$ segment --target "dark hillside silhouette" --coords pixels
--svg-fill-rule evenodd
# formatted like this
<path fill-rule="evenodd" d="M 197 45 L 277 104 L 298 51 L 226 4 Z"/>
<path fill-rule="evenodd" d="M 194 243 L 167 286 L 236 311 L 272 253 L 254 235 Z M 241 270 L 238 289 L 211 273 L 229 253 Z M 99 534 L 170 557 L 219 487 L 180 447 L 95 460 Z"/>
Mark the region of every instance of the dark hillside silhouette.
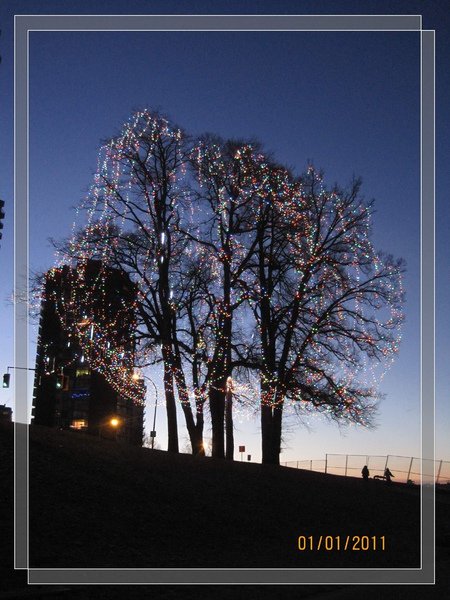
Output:
<path fill-rule="evenodd" d="M 290 541 L 300 522 L 307 523 L 311 532 L 321 531 L 333 521 L 335 533 L 351 527 L 357 531 L 363 521 L 379 528 L 382 518 L 384 530 L 399 551 L 395 554 L 411 564 L 415 557 L 411 551 L 417 540 L 414 524 L 418 521 L 418 491 L 394 482 L 391 487 L 379 485 L 374 489 L 360 478 L 353 479 L 266 466 L 197 459 L 123 447 L 93 438 L 89 441 L 76 436 L 34 427 L 31 433 L 30 512 L 32 562 L 37 565 L 73 566 L 89 564 L 146 566 L 154 556 L 182 562 L 183 554 L 180 546 L 197 524 L 199 530 L 214 526 L 221 535 L 228 528 L 229 532 L 215 548 L 218 562 L 227 553 L 243 566 L 245 556 L 250 557 L 249 545 L 257 545 L 256 537 L 240 547 L 225 546 L 236 538 L 236 523 L 240 521 L 242 537 L 253 522 L 260 541 L 265 534 L 266 544 L 258 543 L 258 555 L 267 562 L 272 555 L 274 565 L 292 553 L 292 545 L 277 557 L 284 531 L 288 530 Z M 3 503 L 0 519 L 2 533 L 0 551 L 2 568 L 1 589 L 11 598 L 51 596 L 79 600 L 147 597 L 149 586 L 26 586 L 26 572 L 12 570 L 13 546 L 13 426 L 2 424 L 0 428 L 0 490 Z M 360 598 L 360 586 L 224 586 L 151 586 L 154 598 L 193 600 L 214 596 L 219 599 L 256 597 L 265 600 L 311 597 L 348 600 Z M 439 488 L 436 495 L 437 586 L 427 586 L 427 599 L 443 597 L 449 583 L 448 561 L 450 557 L 450 502 L 448 492 Z M 413 600 L 423 598 L 424 586 L 382 586 L 383 597 L 388 599 Z M 195 535 L 184 549 L 185 563 L 190 556 L 193 562 L 207 561 L 211 546 L 201 547 L 201 540 L 211 535 L 207 531 Z M 202 484 L 202 499 L 193 505 L 192 493 L 198 487 L 187 485 L 187 480 L 195 476 Z M 173 538 L 168 526 L 181 519 L 187 517 L 178 539 Z M 378 600 L 380 586 L 363 586 L 366 600 Z M 163 523 L 149 517 L 158 511 L 172 517 Z M 283 506 L 277 517 L 272 510 L 274 500 Z M 248 504 L 245 515 L 237 519 L 238 510 Z M 228 496 L 231 487 L 239 483 L 241 487 Z M 140 527 L 131 532 L 126 528 L 137 523 Z M 109 489 L 117 495 L 106 497 L 104 492 Z M 156 501 L 166 500 L 166 505 L 157 507 Z M 167 527 L 165 537 L 159 537 L 163 527 Z M 214 495 L 217 504 L 209 505 Z M 363 489 L 371 490 L 362 497 Z M 289 527 L 289 518 L 293 519 L 293 526 Z M 323 494 L 327 488 L 331 496 Z"/>
<path fill-rule="evenodd" d="M 316 566 L 351 567 L 413 567 L 419 565 L 419 492 L 394 483 L 389 487 L 355 478 L 346 478 L 267 465 L 238 463 L 129 447 L 89 436 L 35 426 L 30 429 L 30 565 L 38 567 L 308 567 Z M 298 536 L 347 535 L 386 536 L 386 551 L 353 552 L 299 551 L 297 547 Z"/>

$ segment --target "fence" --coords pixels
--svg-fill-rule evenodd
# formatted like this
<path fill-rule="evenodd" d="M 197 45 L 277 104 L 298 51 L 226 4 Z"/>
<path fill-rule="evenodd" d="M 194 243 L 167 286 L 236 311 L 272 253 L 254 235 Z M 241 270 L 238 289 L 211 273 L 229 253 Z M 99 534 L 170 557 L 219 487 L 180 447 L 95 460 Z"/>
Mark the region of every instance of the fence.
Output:
<path fill-rule="evenodd" d="M 393 474 L 396 481 L 405 483 L 409 480 L 415 483 L 429 484 L 434 482 L 438 484 L 450 484 L 450 461 L 437 460 L 391 455 L 384 456 L 366 455 L 332 454 L 326 454 L 324 460 L 304 460 L 285 462 L 283 466 L 339 475 L 361 477 L 361 469 L 365 464 L 369 468 L 371 478 L 377 475 L 382 475 L 387 466 Z"/>

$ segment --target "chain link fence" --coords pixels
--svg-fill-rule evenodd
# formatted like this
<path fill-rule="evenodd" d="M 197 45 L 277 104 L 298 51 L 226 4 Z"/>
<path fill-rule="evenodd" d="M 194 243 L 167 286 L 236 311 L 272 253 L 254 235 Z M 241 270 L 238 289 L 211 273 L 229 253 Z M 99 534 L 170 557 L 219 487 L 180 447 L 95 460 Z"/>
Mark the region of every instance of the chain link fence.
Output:
<path fill-rule="evenodd" d="M 409 482 L 417 484 L 421 483 L 426 484 L 450 484 L 450 461 L 426 459 L 392 455 L 382 456 L 372 455 L 326 454 L 324 460 L 307 460 L 291 461 L 283 463 L 287 467 L 302 469 L 331 474 L 346 476 L 361 477 L 361 470 L 366 464 L 370 473 L 370 478 L 382 477 L 386 468 L 390 470 L 396 481 L 404 483 Z"/>

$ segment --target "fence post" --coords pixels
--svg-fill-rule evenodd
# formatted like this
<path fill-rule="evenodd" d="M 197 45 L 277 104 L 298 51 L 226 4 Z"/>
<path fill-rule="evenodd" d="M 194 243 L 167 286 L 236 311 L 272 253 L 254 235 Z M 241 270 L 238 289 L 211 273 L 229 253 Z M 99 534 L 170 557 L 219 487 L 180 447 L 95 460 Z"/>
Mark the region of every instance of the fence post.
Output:
<path fill-rule="evenodd" d="M 297 461 L 296 466 L 297 470 L 298 469 L 298 465 L 299 461 Z"/>
<path fill-rule="evenodd" d="M 408 472 L 407 479 L 407 483 L 410 478 L 410 475 L 413 462 L 414 457 L 411 457 L 411 459 Z"/>
<path fill-rule="evenodd" d="M 389 455 L 386 456 L 385 469 L 384 469 L 385 471 L 388 466 Z"/>
<path fill-rule="evenodd" d="M 311 458 L 310 463 L 310 469 L 312 472 L 312 462 L 313 462 Z"/>
<path fill-rule="evenodd" d="M 439 480 L 442 464 L 443 460 L 441 460 L 439 465 L 436 481 L 436 485 L 439 481 Z"/>
<path fill-rule="evenodd" d="M 328 454 L 326 454 L 325 463 L 325 475 L 327 472 L 327 460 Z"/>
<path fill-rule="evenodd" d="M 345 468 L 345 476 L 347 476 L 347 472 L 348 458 L 348 454 L 346 455 Z"/>

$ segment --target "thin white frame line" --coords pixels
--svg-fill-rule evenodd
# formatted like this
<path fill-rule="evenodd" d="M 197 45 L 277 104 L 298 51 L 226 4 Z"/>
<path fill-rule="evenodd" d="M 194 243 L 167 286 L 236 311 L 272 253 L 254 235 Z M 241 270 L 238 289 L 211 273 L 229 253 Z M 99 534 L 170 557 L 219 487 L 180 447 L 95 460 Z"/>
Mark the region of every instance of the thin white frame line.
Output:
<path fill-rule="evenodd" d="M 432 132 L 433 136 L 433 226 L 433 384 L 433 434 L 433 445 L 434 459 L 436 456 L 436 359 L 436 35 L 435 30 L 428 30 L 433 32 L 432 36 L 433 40 L 433 128 Z M 433 565 L 434 583 L 436 583 L 436 488 L 434 483 L 433 489 L 434 511 L 434 558 Z M 435 464 L 435 474 L 436 472 L 436 461 Z M 436 477 L 433 481 L 436 482 Z"/>
<path fill-rule="evenodd" d="M 242 17 L 263 17 L 276 16 L 280 17 L 293 16 L 323 16 L 344 17 L 351 16 L 374 17 L 384 16 L 395 17 L 411 16 L 412 17 L 420 17 L 420 29 L 403 29 L 397 30 L 393 29 L 381 30 L 377 29 L 373 30 L 361 29 L 315 29 L 311 30 L 301 29 L 277 29 L 263 30 L 259 29 L 255 30 L 241 29 L 216 29 L 212 30 L 196 29 L 141 29 L 90 29 L 86 30 L 80 29 L 27 29 L 27 179 L 27 213 L 29 216 L 29 75 L 29 54 L 30 50 L 29 37 L 29 32 L 103 32 L 107 33 L 114 32 L 165 32 L 169 31 L 186 32 L 198 32 L 198 31 L 215 33 L 216 32 L 277 32 L 281 31 L 286 32 L 335 32 L 333 33 L 358 31 L 367 32 L 377 32 L 381 31 L 385 33 L 394 32 L 414 32 L 420 34 L 420 85 L 422 86 L 422 32 L 422 15 L 290 15 L 230 15 L 149 15 L 68 15 L 14 15 L 14 20 L 16 25 L 16 18 L 27 17 L 25 16 L 36 17 L 89 17 L 93 16 L 114 17 L 134 16 L 171 17 L 192 17 L 205 16 L 218 17 L 222 16 L 231 17 L 235 16 Z M 305 568 L 270 568 L 266 569 L 254 568 L 202 568 L 141 568 L 137 569 L 131 568 L 124 569 L 110 568 L 103 568 L 99 569 L 93 568 L 73 568 L 68 567 L 67 569 L 76 571 L 93 570 L 109 571 L 126 570 L 142 570 L 146 571 L 165 570 L 189 571 L 196 570 L 218 570 L 222 571 L 239 570 L 248 571 L 259 570 L 282 571 L 286 570 L 293 571 L 325 571 L 329 570 L 346 571 L 354 571 L 358 572 L 363 570 L 374 571 L 419 571 L 423 570 L 422 556 L 422 538 L 423 534 L 422 513 L 422 481 L 423 471 L 421 468 L 421 488 L 420 492 L 421 502 L 420 518 L 421 524 L 420 568 L 369 568 L 365 569 L 345 568 L 314 568 L 309 569 Z M 28 537 L 29 529 L 29 491 L 28 487 L 29 479 L 29 460 L 27 466 L 27 562 L 28 580 L 30 570 L 67 570 L 63 568 L 37 568 L 29 567 L 29 541 Z M 420 86 L 420 154 L 421 158 L 420 180 L 422 183 L 422 88 Z M 16 63 L 15 46 L 14 49 L 14 83 L 16 78 Z M 420 286 L 421 310 L 421 318 L 420 325 L 422 325 L 422 286 Z M 423 407 L 422 388 L 420 385 L 421 407 L 421 416 L 423 413 Z M 421 264 L 422 262 L 422 217 L 421 220 L 421 236 L 420 240 L 421 254 Z M 16 546 L 16 532 L 14 527 L 14 549 Z M 422 419 L 421 417 L 421 432 L 420 435 L 422 450 Z M 29 251 L 29 241 L 27 236 L 27 256 Z M 27 224 L 27 234 L 29 237 L 29 218 Z M 411 583 L 399 583 L 399 585 L 416 585 Z M 422 347 L 422 327 L 420 327 L 421 345 Z M 421 188 L 421 200 L 420 205 L 422 211 L 422 185 Z M 435 59 L 435 46 L 433 41 L 433 53 Z M 14 177 L 16 174 L 16 167 L 14 164 Z M 420 379 L 422 376 L 422 366 L 421 364 Z M 14 103 L 14 116 L 16 112 L 16 107 Z M 421 450 L 421 461 L 424 460 L 422 456 L 423 452 Z M 14 101 L 15 103 L 15 85 L 14 87 Z M 14 137 L 15 135 L 15 120 L 14 122 Z M 435 173 L 435 160 L 434 162 L 434 175 Z M 14 182 L 14 194 L 15 192 L 15 180 Z M 271 585 L 270 583 L 260 585 Z M 209 582 L 205 585 L 212 585 Z M 383 582 L 379 585 L 386 585 Z M 15 147 L 15 137 L 14 139 L 14 149 Z M 14 483 L 14 493 L 15 491 L 15 481 Z M 339 582 L 338 585 L 344 585 Z M 136 585 L 135 582 L 130 585 Z M 181 583 L 178 585 L 187 585 Z M 291 583 L 287 585 L 296 585 Z M 433 399 L 435 401 L 435 395 Z M 100 585 L 106 585 L 102 583 Z"/>
<path fill-rule="evenodd" d="M 288 32 L 291 31 L 297 32 L 302 31 L 308 31 L 312 32 L 321 31 L 346 32 L 357 31 L 383 31 L 388 34 L 391 31 L 412 31 L 420 34 L 420 67 L 421 75 L 420 84 L 422 84 L 422 30 L 339 30 L 299 30 L 295 29 L 275 30 L 245 30 L 241 29 L 235 30 L 228 29 L 220 30 L 205 30 L 201 29 L 197 30 L 188 30 L 184 29 L 180 30 L 163 29 L 153 30 L 109 30 L 94 30 L 66 29 L 62 30 L 42 29 L 28 29 L 27 32 L 27 152 L 29 152 L 29 54 L 30 50 L 29 37 L 30 32 L 66 32 L 70 31 L 79 32 L 103 32 L 107 33 L 114 32 L 121 32 L 130 33 L 139 31 L 156 32 L 178 31 L 180 32 L 203 31 L 214 33 L 219 31 L 228 32 L 250 32 L 255 31 L 259 32 L 284 31 Z M 329 569 L 325 568 L 294 568 L 290 567 L 282 568 L 269 568 L 265 569 L 257 568 L 245 568 L 239 569 L 216 567 L 218 568 L 193 568 L 182 569 L 174 568 L 177 570 L 218 570 L 222 571 L 239 570 L 251 571 L 258 570 L 273 570 L 277 571 L 286 570 L 298 572 L 299 571 L 333 570 L 344 571 L 350 570 L 353 571 L 360 569 L 344 568 L 340 569 L 336 568 Z M 421 571 L 423 566 L 422 555 L 422 535 L 423 530 L 422 523 L 422 510 L 420 511 L 421 523 L 420 568 L 369 568 L 366 570 L 375 571 L 385 570 L 402 571 Z M 30 570 L 29 563 L 29 502 L 27 502 L 27 555 L 28 571 Z M 99 569 L 91 568 L 86 569 L 82 568 L 73 568 L 77 571 L 92 570 L 110 571 L 123 570 L 137 570 L 132 568 L 127 569 L 107 568 L 103 568 Z M 29 169 L 29 157 L 27 155 L 27 212 L 29 215 L 29 179 L 28 175 Z M 420 142 L 422 142 L 422 87 L 420 93 L 421 98 L 420 107 Z M 150 568 L 138 569 L 152 572 L 156 570 L 174 570 L 170 568 Z M 421 509 L 422 507 L 422 468 L 421 471 L 421 487 L 420 491 L 421 501 Z M 29 462 L 27 465 L 27 485 L 29 480 Z M 423 411 L 423 401 L 421 392 L 421 407 Z M 27 231 L 29 236 L 29 219 L 27 225 Z M 52 570 L 65 570 L 64 568 L 56 569 L 49 567 Z M 46 568 L 32 569 L 35 570 L 47 570 Z M 422 296 L 422 286 L 420 286 L 420 296 Z M 421 255 L 422 253 L 422 234 L 421 236 Z M 420 174 L 420 180 L 422 180 L 422 168 Z M 422 203 L 422 186 L 421 188 L 421 205 Z M 421 428 L 421 445 L 422 443 L 422 426 Z M 422 155 L 422 144 L 419 151 Z M 420 326 L 420 335 L 423 330 Z M 422 309 L 422 297 L 421 299 L 421 311 Z M 420 378 L 422 373 L 422 368 L 420 371 Z M 90 15 L 79 15 L 82 16 L 92 16 Z M 189 15 L 193 17 L 199 15 Z M 421 451 L 421 461 L 423 460 Z M 175 15 L 179 17 L 184 15 Z M 421 220 L 421 228 L 422 226 L 422 218 Z"/>
<path fill-rule="evenodd" d="M 423 338 L 423 244 L 423 222 L 422 218 L 423 206 L 423 94 L 423 32 L 433 32 L 433 122 L 432 131 L 434 160 L 433 161 L 433 312 L 433 353 L 435 357 L 435 305 L 436 301 L 435 290 L 435 188 L 435 121 L 436 117 L 435 80 L 436 57 L 435 50 L 435 30 L 426 30 L 420 29 L 420 36 L 420 285 L 419 289 L 420 299 L 420 345 L 421 349 L 420 356 L 420 386 L 421 408 L 420 413 L 421 417 L 420 440 L 421 455 L 420 484 L 420 514 L 421 518 L 420 541 L 421 570 L 423 566 L 423 528 L 422 524 L 423 502 L 423 461 L 428 459 L 423 459 L 423 429 L 422 425 L 424 412 L 422 392 L 423 375 L 423 362 L 422 358 Z M 436 454 L 436 440 L 435 431 L 436 427 L 435 392 L 433 387 L 433 458 L 433 504 L 435 512 Z M 436 583 L 436 546 L 434 546 L 433 575 L 433 583 Z M 436 540 L 436 521 L 434 512 L 433 529 L 433 539 Z M 434 359 L 433 370 L 433 381 L 435 381 L 436 367 Z"/>
<path fill-rule="evenodd" d="M 395 33 L 409 32 L 410 33 L 420 33 L 425 30 L 413 29 L 391 29 L 387 30 L 379 29 L 317 29 L 312 30 L 308 29 L 259 29 L 255 30 L 241 29 L 203 29 L 199 28 L 193 29 L 173 29 L 130 29 L 126 30 L 120 29 L 60 29 L 56 30 L 52 29 L 29 29 L 28 32 L 94 32 L 113 33 L 121 32 L 130 33 L 149 32 L 153 33 L 176 32 L 203 32 L 207 33 L 228 32 L 242 33 L 251 32 L 275 33 L 278 32 L 296 32 L 311 33 L 326 32 L 335 33 L 354 32 Z"/>
<path fill-rule="evenodd" d="M 15 293 L 16 289 L 16 244 L 15 233 L 17 220 L 16 217 L 16 187 L 17 175 L 16 152 L 16 123 L 17 119 L 16 110 L 16 48 L 15 39 L 16 25 L 14 16 L 14 35 L 13 58 L 14 69 L 13 78 L 13 137 L 13 151 L 14 155 L 13 174 L 14 179 L 13 184 L 13 195 L 14 199 L 13 206 L 14 231 L 13 236 L 13 259 L 14 263 L 13 274 L 13 287 L 14 291 L 13 306 L 13 360 L 15 360 L 16 344 L 16 325 L 17 321 L 16 308 L 16 297 Z M 14 570 L 16 567 L 16 554 L 17 550 L 16 537 L 16 524 L 17 520 L 16 505 L 17 494 L 16 489 L 16 427 L 14 424 L 13 429 L 14 459 L 13 476 L 14 480 L 13 485 L 14 500 L 13 515 L 14 522 L 13 559 Z M 13 409 L 15 415 L 16 409 L 16 386 L 14 377 L 13 382 Z M 28 539 L 27 541 L 27 560 L 29 556 Z M 27 501 L 28 499 L 28 484 L 27 486 Z M 27 511 L 27 520 L 28 518 L 28 509 Z"/>
<path fill-rule="evenodd" d="M 186 586 L 203 585 L 215 586 L 222 585 L 234 585 L 238 586 L 245 585 L 270 585 L 274 586 L 285 585 L 297 586 L 306 585 L 338 585 L 342 586 L 355 585 L 414 585 L 435 585 L 435 583 L 430 581 L 418 582 L 410 582 L 406 583 L 397 581 L 390 582 L 384 582 L 362 581 L 359 583 L 352 581 L 347 582 L 343 581 L 323 582 L 325 583 L 307 581 L 303 582 L 293 581 L 277 581 L 276 583 L 264 581 L 222 581 L 214 583 L 207 581 L 193 581 L 188 583 L 177 581 L 135 581 L 131 583 L 119 581 L 112 583 L 105 581 L 99 583 L 72 581 L 46 581 L 32 582 L 28 581 L 28 585 L 55 585 L 59 586 L 68 585 L 138 585 L 182 585 Z"/>
<path fill-rule="evenodd" d="M 435 125 L 436 117 L 436 60 L 435 37 L 435 30 L 424 30 L 427 31 L 432 31 L 433 59 L 433 123 L 432 127 L 433 149 L 433 245 L 433 323 L 432 327 L 433 343 L 433 454 L 435 460 L 436 458 L 436 391 L 435 387 L 436 377 L 436 299 L 436 150 L 435 135 L 436 129 Z M 436 465 L 436 460 L 434 463 L 434 483 L 432 489 L 434 517 L 433 522 L 433 538 L 434 542 L 433 555 L 433 580 L 436 584 Z"/>
<path fill-rule="evenodd" d="M 325 568 L 313 567 L 309 568 L 273 567 L 218 567 L 214 568 L 210 567 L 157 567 L 153 568 L 141 567 L 116 568 L 88 567 L 29 567 L 28 570 L 35 571 L 100 571 L 104 572 L 109 571 L 167 571 L 297 571 L 307 571 L 311 570 L 315 571 L 319 570 L 334 571 L 379 571 L 379 568 L 371 567 L 351 568 L 353 567 L 333 567 Z M 418 567 L 387 567 L 382 570 L 391 571 L 421 571 L 422 569 Z"/>
<path fill-rule="evenodd" d="M 98 14 L 100 13 L 88 14 L 84 13 L 76 14 L 59 13 L 57 14 L 26 14 L 14 15 L 20 18 L 25 17 L 54 17 L 58 18 L 63 17 L 140 17 L 161 17 L 182 18 L 191 17 L 195 18 L 200 17 L 254 17 L 258 18 L 263 17 L 276 17 L 280 18 L 299 17 L 332 17 L 342 19 L 349 17 L 365 17 L 370 19 L 374 19 L 379 17 L 400 18 L 410 17 L 419 19 L 422 24 L 422 14 L 409 14 L 405 15 L 399 14 L 392 15 L 388 14 L 378 14 L 374 15 L 370 14 L 356 13 L 340 15 L 332 14 L 301 14 L 297 13 L 281 14 L 263 14 L 247 13 L 243 14 L 229 13 L 207 14 L 203 13 L 199 14 L 186 14 L 182 13 L 178 14 L 154 14 L 150 13 L 142 14 Z"/>
<path fill-rule="evenodd" d="M 26 200 L 27 222 L 27 251 L 26 249 L 28 275 L 30 266 L 29 253 L 30 245 L 29 190 L 30 180 L 29 173 L 30 163 L 29 156 L 30 140 L 29 106 L 30 102 L 29 83 L 29 31 L 27 31 L 27 100 L 26 111 L 27 145 L 27 181 Z M 27 520 L 26 524 L 27 540 L 27 558 L 26 556 L 27 571 L 29 574 L 30 556 L 29 525 L 30 521 L 29 516 L 29 446 L 29 427 L 27 427 L 27 450 L 28 454 L 27 467 Z M 26 325 L 27 331 L 26 362 L 25 367 L 28 368 L 29 350 L 29 287 L 29 275 L 26 280 Z M 27 417 L 28 415 L 28 399 L 29 394 L 27 389 L 27 396 L 26 400 L 27 406 Z M 25 373 L 27 378 L 27 387 L 28 389 L 28 369 Z"/>
<path fill-rule="evenodd" d="M 420 236 L 419 240 L 420 254 L 419 287 L 420 309 L 419 329 L 420 345 L 419 387 L 420 391 L 420 486 L 420 566 L 423 567 L 423 475 L 423 409 L 422 380 L 423 366 L 422 355 L 423 341 L 422 337 L 423 327 L 423 318 L 422 314 L 423 308 L 423 278 L 422 274 L 423 266 L 423 225 L 422 221 L 423 205 L 423 153 L 422 149 L 423 139 L 423 121 L 422 117 L 423 105 L 423 34 L 421 29 L 420 34 L 419 69 L 420 108 L 419 112 L 420 116 L 420 133 L 419 137 L 420 157 L 420 176 L 419 180 L 420 190 L 419 210 L 420 214 Z"/>
<path fill-rule="evenodd" d="M 435 30 L 423 30 L 427 32 L 432 32 L 433 60 L 433 121 L 431 135 L 432 133 L 433 153 L 433 218 L 432 222 L 433 232 L 433 264 L 432 268 L 433 288 L 433 322 L 432 326 L 433 342 L 433 429 L 434 433 L 433 442 L 434 470 L 433 474 L 434 478 L 434 484 L 432 489 L 434 513 L 433 528 L 433 538 L 435 543 L 436 541 L 436 476 L 436 437 L 435 433 L 436 427 L 436 392 L 435 388 L 436 374 L 436 259 L 436 161 L 436 59 L 435 36 Z M 435 584 L 436 582 L 436 542 L 434 545 L 433 578 Z"/>

